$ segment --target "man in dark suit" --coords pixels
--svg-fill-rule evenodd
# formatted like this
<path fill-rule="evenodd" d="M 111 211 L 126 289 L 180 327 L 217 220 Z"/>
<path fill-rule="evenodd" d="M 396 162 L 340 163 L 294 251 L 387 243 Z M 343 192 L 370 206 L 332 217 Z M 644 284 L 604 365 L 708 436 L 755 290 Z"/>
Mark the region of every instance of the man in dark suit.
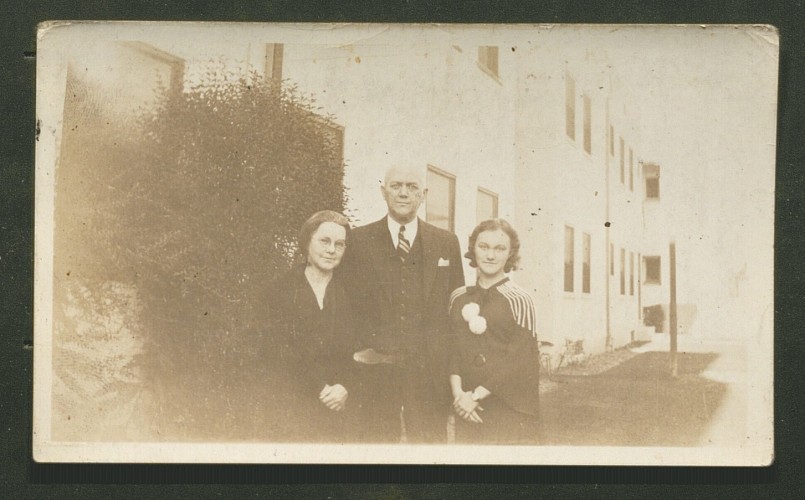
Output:
<path fill-rule="evenodd" d="M 388 207 L 387 217 L 354 230 L 349 245 L 346 269 L 352 278 L 356 311 L 359 316 L 364 349 L 355 356 L 361 364 L 367 397 L 365 430 L 373 441 L 396 442 L 400 440 L 400 416 L 402 412 L 407 441 L 413 443 L 438 443 L 446 441 L 446 421 L 451 402 L 447 356 L 449 333 L 449 298 L 452 291 L 465 284 L 458 239 L 455 235 L 425 222 L 416 216 L 427 192 L 421 170 L 409 167 L 392 167 L 386 173 L 381 192 Z"/>

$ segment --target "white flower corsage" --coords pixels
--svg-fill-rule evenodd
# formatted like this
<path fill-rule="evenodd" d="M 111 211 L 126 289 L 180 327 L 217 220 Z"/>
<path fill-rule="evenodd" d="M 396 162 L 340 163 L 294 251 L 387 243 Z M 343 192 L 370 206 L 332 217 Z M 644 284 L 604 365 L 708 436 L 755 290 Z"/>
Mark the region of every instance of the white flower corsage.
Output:
<path fill-rule="evenodd" d="M 468 322 L 473 318 L 479 316 L 480 312 L 480 307 L 478 303 L 470 302 L 463 307 L 461 313 L 464 320 Z"/>
<path fill-rule="evenodd" d="M 467 303 L 462 309 L 461 313 L 464 320 L 468 322 L 468 325 L 471 332 L 478 335 L 483 334 L 487 328 L 487 320 L 482 316 L 480 316 L 480 306 L 476 303 Z"/>
<path fill-rule="evenodd" d="M 482 316 L 476 316 L 469 321 L 469 328 L 472 333 L 480 335 L 484 333 L 487 328 L 487 324 L 486 319 Z"/>

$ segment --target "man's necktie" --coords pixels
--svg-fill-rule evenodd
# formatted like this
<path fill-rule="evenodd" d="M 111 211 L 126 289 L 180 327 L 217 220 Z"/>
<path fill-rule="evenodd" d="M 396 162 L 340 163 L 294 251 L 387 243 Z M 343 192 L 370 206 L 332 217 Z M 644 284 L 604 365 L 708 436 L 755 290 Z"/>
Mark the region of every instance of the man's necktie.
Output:
<path fill-rule="evenodd" d="M 399 257 L 402 261 L 405 261 L 410 251 L 410 245 L 409 241 L 405 237 L 405 226 L 401 224 L 398 237 L 397 253 Z"/>

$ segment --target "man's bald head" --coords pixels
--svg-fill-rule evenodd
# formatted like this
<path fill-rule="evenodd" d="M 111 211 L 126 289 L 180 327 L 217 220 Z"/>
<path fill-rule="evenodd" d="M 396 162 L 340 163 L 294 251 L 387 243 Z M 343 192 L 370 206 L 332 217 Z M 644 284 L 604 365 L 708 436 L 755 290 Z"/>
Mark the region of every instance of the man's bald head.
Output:
<path fill-rule="evenodd" d="M 425 186 L 425 177 L 422 169 L 410 166 L 400 165 L 395 165 L 388 168 L 386 172 L 381 192 L 387 204 L 389 214 L 397 223 L 406 224 L 416 217 L 419 207 L 424 200 L 427 190 Z"/>
<path fill-rule="evenodd" d="M 391 165 L 386 169 L 384 177 L 384 184 L 388 184 L 391 178 L 399 178 L 404 177 L 407 179 L 414 179 L 423 189 L 425 186 L 425 177 L 422 169 L 408 165 Z"/>

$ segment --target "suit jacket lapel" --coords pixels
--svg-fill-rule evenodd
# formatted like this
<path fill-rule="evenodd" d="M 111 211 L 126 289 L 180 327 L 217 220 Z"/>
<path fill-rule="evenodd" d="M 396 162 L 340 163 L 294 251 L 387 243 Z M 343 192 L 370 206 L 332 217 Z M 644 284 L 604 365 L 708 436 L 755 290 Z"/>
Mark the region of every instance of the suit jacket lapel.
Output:
<path fill-rule="evenodd" d="M 418 237 L 420 237 L 423 251 L 423 269 L 424 291 L 424 296 L 427 301 L 430 294 L 438 268 L 438 262 L 440 250 L 436 240 L 436 236 L 432 228 L 420 219 L 419 222 Z"/>
<path fill-rule="evenodd" d="M 391 289 L 392 285 L 390 278 L 392 274 L 392 257 L 396 257 L 396 253 L 393 252 L 393 243 L 389 233 L 386 218 L 383 218 L 375 224 L 369 235 L 370 241 L 369 246 L 371 258 L 372 259 L 380 277 L 380 284 L 388 299 L 392 300 L 393 294 Z"/>

